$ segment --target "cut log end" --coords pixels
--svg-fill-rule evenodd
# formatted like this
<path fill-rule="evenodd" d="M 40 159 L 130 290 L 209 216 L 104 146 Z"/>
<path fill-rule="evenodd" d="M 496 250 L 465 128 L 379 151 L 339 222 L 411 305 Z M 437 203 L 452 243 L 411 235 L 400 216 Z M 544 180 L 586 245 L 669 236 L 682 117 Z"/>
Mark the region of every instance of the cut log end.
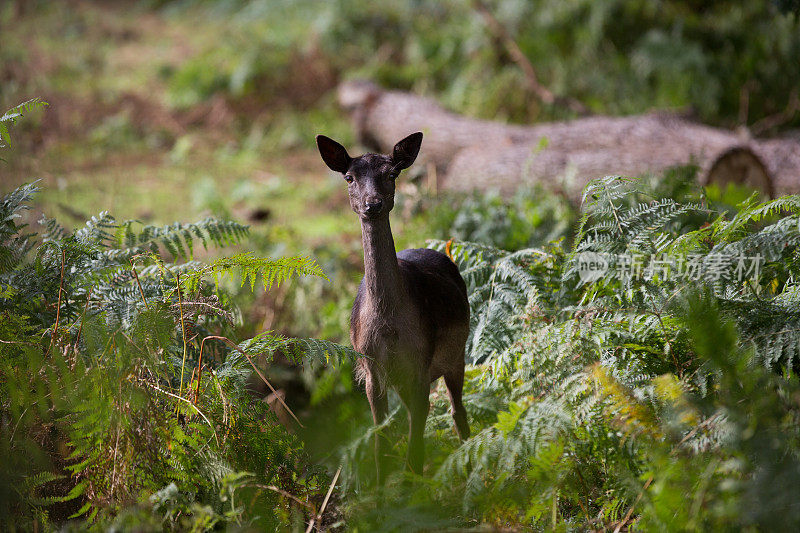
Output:
<path fill-rule="evenodd" d="M 736 146 L 725 151 L 714 160 L 702 180 L 703 185 L 715 183 L 723 187 L 729 183 L 745 185 L 759 190 L 771 198 L 775 196 L 775 193 L 772 176 L 759 156 L 749 148 L 744 146 Z"/>

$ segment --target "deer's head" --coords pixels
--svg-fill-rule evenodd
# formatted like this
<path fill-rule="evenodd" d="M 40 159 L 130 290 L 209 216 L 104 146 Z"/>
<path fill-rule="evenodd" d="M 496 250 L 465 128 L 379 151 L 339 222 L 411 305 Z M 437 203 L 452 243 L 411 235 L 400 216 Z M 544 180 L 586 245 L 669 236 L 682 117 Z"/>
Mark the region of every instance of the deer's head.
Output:
<path fill-rule="evenodd" d="M 316 137 L 318 148 L 323 160 L 330 169 L 343 175 L 347 185 L 352 209 L 362 220 L 373 220 L 388 216 L 394 204 L 395 180 L 401 171 L 411 166 L 418 155 L 423 136 L 421 132 L 416 132 L 398 142 L 390 155 L 368 153 L 355 158 L 350 157 L 345 148 L 337 142 L 321 134 Z"/>

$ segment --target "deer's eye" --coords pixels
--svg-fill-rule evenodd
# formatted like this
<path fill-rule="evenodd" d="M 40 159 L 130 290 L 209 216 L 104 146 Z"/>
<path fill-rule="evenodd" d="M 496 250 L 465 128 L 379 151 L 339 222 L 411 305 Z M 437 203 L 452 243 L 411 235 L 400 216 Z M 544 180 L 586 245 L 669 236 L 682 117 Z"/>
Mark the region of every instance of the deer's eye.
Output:
<path fill-rule="evenodd" d="M 353 176 L 349 175 L 345 175 L 344 178 L 345 179 L 347 183 L 352 183 L 354 180 Z"/>

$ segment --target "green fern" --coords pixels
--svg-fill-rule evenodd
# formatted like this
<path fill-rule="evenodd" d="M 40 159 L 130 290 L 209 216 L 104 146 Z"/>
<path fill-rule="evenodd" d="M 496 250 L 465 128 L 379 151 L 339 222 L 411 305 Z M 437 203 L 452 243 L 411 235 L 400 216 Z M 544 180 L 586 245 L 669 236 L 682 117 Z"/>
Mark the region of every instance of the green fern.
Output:
<path fill-rule="evenodd" d="M 213 276 L 218 285 L 221 274 L 232 274 L 235 270 L 239 271 L 243 285 L 249 281 L 251 289 L 255 287 L 256 280 L 261 277 L 264 289 L 269 290 L 273 285 L 283 283 L 291 279 L 293 275 L 316 276 L 328 280 L 321 268 L 313 259 L 298 256 L 273 259 L 255 257 L 251 252 L 245 252 L 232 256 L 218 259 L 209 264 L 198 269 L 186 279 L 189 286 L 194 286 L 205 276 Z"/>
<path fill-rule="evenodd" d="M 49 104 L 40 100 L 40 98 L 36 97 L 20 104 L 6 111 L 0 118 L 0 148 L 10 148 L 12 144 L 9 127 L 14 125 L 24 114 L 35 110 L 43 108 Z"/>
<path fill-rule="evenodd" d="M 23 233 L 26 225 L 17 224 L 16 220 L 21 217 L 20 211 L 29 209 L 27 203 L 39 190 L 35 182 L 18 188 L 3 197 L 0 206 L 0 274 L 7 274 L 18 265 L 33 246 L 31 239 L 33 235 Z"/>
<path fill-rule="evenodd" d="M 791 379 L 776 390 L 795 390 L 798 349 L 798 253 L 796 199 L 786 198 L 762 204 L 750 198 L 732 216 L 697 202 L 651 197 L 641 181 L 610 177 L 588 185 L 571 255 L 566 255 L 557 245 L 511 253 L 481 244 L 432 242 L 433 247 L 451 254 L 467 284 L 473 321 L 467 353 L 468 361 L 477 365 L 467 370 L 463 397 L 474 436 L 460 445 L 454 438 L 445 390 L 439 386 L 426 427 L 426 448 L 432 480 L 398 491 L 385 487 L 386 498 L 416 514 L 415 501 L 435 501 L 446 515 L 459 517 L 464 525 L 477 520 L 496 525 L 518 524 L 520 528 L 545 529 L 566 523 L 578 529 L 614 529 L 633 520 L 660 529 L 690 524 L 703 530 L 741 522 L 740 515 L 704 512 L 707 503 L 741 501 L 723 486 L 757 486 L 764 490 L 759 477 L 749 479 L 750 465 L 731 462 L 736 453 L 729 440 L 743 434 L 744 411 L 761 409 L 753 402 L 735 407 L 728 401 L 745 393 L 723 374 L 735 374 L 746 382 L 765 379 L 776 386 L 758 367 L 749 378 L 739 374 L 759 361 Z M 615 257 L 626 254 L 697 256 L 696 277 L 657 275 L 581 280 L 574 257 L 588 251 Z M 680 294 L 704 287 L 704 298 L 736 323 L 738 336 L 714 330 L 699 336 L 690 332 L 710 320 L 685 311 L 706 304 L 681 304 Z M 732 262 L 744 254 L 764 256 L 761 274 L 745 281 L 715 267 Z M 375 427 L 353 442 L 345 455 L 355 476 L 365 471 Z M 395 411 L 379 428 L 394 444 L 393 455 L 403 456 L 405 422 L 402 412 Z M 777 408 L 778 396 L 768 391 L 771 431 L 797 418 L 792 407 Z M 737 357 L 735 365 L 709 353 L 715 338 Z M 773 461 L 765 448 L 760 452 L 745 440 L 740 443 L 758 460 Z M 695 514 L 674 506 L 688 494 L 695 500 Z M 789 455 L 786 479 L 796 479 L 795 455 Z M 774 523 L 792 524 L 797 516 L 788 513 Z M 789 449 L 794 436 L 774 440 Z M 768 514 L 759 513 L 762 525 L 770 521 Z"/>
<path fill-rule="evenodd" d="M 199 239 L 206 249 L 210 243 L 221 248 L 239 243 L 248 233 L 248 227 L 231 221 L 222 221 L 212 218 L 207 218 L 196 223 L 189 224 L 176 222 L 171 225 L 159 226 L 145 225 L 137 232 L 132 231 L 136 221 L 126 221 L 118 225 L 113 226 L 116 230 L 114 236 L 102 234 L 104 242 L 119 248 L 125 248 L 133 250 L 147 250 L 158 253 L 158 245 L 164 246 L 173 258 L 189 259 L 192 257 L 195 239 Z"/>
<path fill-rule="evenodd" d="M 32 471 L 27 486 L 2 508 L 11 519 L 24 508 L 44 522 L 48 505 L 76 501 L 72 517 L 100 527 L 143 495 L 175 483 L 182 495 L 169 509 L 153 504 L 171 527 L 187 529 L 208 521 L 240 521 L 242 511 L 226 509 L 226 497 L 253 489 L 231 481 L 238 471 L 260 472 L 249 481 L 265 486 L 278 485 L 286 493 L 305 491 L 324 491 L 328 480 L 316 469 L 308 467 L 299 443 L 280 426 L 263 402 L 254 402 L 245 389 L 244 374 L 252 372 L 244 353 L 256 355 L 280 350 L 296 361 L 315 360 L 331 362 L 360 356 L 343 346 L 313 339 L 292 339 L 266 333 L 233 349 L 227 344 L 201 341 L 232 331 L 236 311 L 227 295 L 210 278 L 239 274 L 253 286 L 260 275 L 266 290 L 299 275 L 325 276 L 315 261 L 305 258 L 261 259 L 246 252 L 205 265 L 198 262 L 170 263 L 166 260 L 190 259 L 194 240 L 217 245 L 237 243 L 246 235 L 246 226 L 207 218 L 199 223 L 140 228 L 130 221 L 119 225 L 108 212 L 94 217 L 72 234 L 52 220 L 44 220 L 45 233 L 40 237 L 25 234 L 14 218 L 36 190 L 27 185 L 3 197 L 3 247 L 10 259 L 0 274 L 0 304 L 13 321 L 0 320 L 4 342 L 0 347 L 0 389 L 8 400 L 2 404 L 2 419 L 19 421 L 15 430 L 32 450 L 40 447 L 30 439 L 45 423 L 60 429 L 70 453 L 63 475 L 68 475 L 69 489 L 61 492 L 51 475 L 12 449 L 12 462 L 22 465 L 20 472 Z M 260 520 L 265 529 L 273 529 L 308 513 L 309 509 L 272 491 L 248 495 L 249 506 L 277 510 Z M 0 469 L 0 488 L 6 493 L 6 482 L 20 475 Z M 10 427 L 2 424 L 0 431 L 6 443 Z M 196 511 L 201 503 L 209 512 Z"/>
<path fill-rule="evenodd" d="M 472 364 L 486 362 L 493 353 L 499 353 L 516 338 L 520 330 L 519 318 L 526 308 L 539 304 L 543 306 L 552 305 L 553 288 L 558 284 L 557 279 L 559 275 L 556 265 L 560 252 L 559 247 L 549 251 L 531 248 L 512 253 L 475 243 L 451 243 L 451 253 L 467 284 L 471 311 L 471 326 L 467 346 L 467 360 Z M 444 252 L 449 245 L 442 241 L 431 241 L 429 246 Z M 540 299 L 541 294 L 549 295 Z"/>

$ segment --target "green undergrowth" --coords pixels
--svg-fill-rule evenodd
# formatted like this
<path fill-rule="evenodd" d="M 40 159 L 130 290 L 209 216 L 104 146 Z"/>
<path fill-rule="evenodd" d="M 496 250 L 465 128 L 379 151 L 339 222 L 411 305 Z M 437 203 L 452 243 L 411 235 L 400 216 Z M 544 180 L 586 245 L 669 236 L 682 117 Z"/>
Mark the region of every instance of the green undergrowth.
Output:
<path fill-rule="evenodd" d="M 292 339 L 267 331 L 245 341 L 231 341 L 239 312 L 219 283 L 232 276 L 250 289 L 258 282 L 266 291 L 297 276 L 325 276 L 319 264 L 305 257 L 262 258 L 245 252 L 204 263 L 192 259 L 197 247 L 223 247 L 238 243 L 249 234 L 246 225 L 210 218 L 194 223 L 151 226 L 131 221 L 118 221 L 105 212 L 91 218 L 80 230 L 70 232 L 52 219 L 40 221 L 45 230 L 35 235 L 19 218 L 38 189 L 30 184 L 5 195 L 0 204 L 0 383 L 3 398 L 0 425 L 3 466 L 0 470 L 1 514 L 6 530 L 50 529 L 70 522 L 76 529 L 205 530 L 226 524 L 264 529 L 299 528 L 318 513 L 330 480 L 325 469 L 310 462 L 301 441 L 280 424 L 270 407 L 249 391 L 248 380 L 254 370 L 265 369 L 276 354 L 297 364 L 313 360 L 330 363 L 354 358 L 355 353 L 337 344 L 311 339 Z M 296 423 L 292 410 L 279 401 L 273 407 L 286 415 L 289 425 Z M 333 507 L 322 520 L 337 521 Z"/>
<path fill-rule="evenodd" d="M 366 398 L 352 382 L 352 353 L 336 343 L 347 344 L 349 311 L 362 268 L 357 224 L 339 178 L 329 179 L 312 145 L 317 132 L 351 143 L 355 140 L 331 89 L 342 79 L 365 76 L 387 87 L 415 91 L 467 115 L 521 122 L 566 118 L 563 108 L 540 104 L 473 2 L 267 2 L 260 0 L 154 0 L 126 3 L 8 2 L 0 6 L 0 110 L 37 95 L 51 103 L 45 114 L 36 101 L 0 116 L 3 152 L 0 245 L 0 517 L 4 529 L 210 530 L 215 529 L 304 530 L 321 509 L 336 471 L 342 469 L 318 526 L 354 530 L 572 530 L 765 531 L 797 529 L 798 436 L 798 205 L 794 195 L 768 202 L 736 187 L 697 189 L 692 166 L 638 179 L 607 178 L 590 184 L 580 206 L 540 189 L 522 190 L 510 199 L 488 194 L 399 196 L 392 223 L 399 248 L 429 245 L 451 254 L 468 284 L 472 317 L 465 396 L 473 437 L 461 444 L 455 437 L 442 384 L 432 390 L 424 478 L 403 471 L 407 426 L 404 410 L 393 396 L 389 421 L 372 428 Z M 485 3 L 532 64 L 543 85 L 602 114 L 642 113 L 657 107 L 681 110 L 715 125 L 747 125 L 758 135 L 797 126 L 793 108 L 798 50 L 796 1 L 719 2 L 702 8 L 686 1 L 534 2 L 502 0 Z M 393 470 L 385 487 L 375 487 L 371 443 L 375 431 L 390 436 Z M 628 270 L 623 256 L 640 257 L 643 272 L 651 258 L 682 258 L 685 262 L 627 279 L 610 275 Z M 739 260 L 761 256 L 760 270 L 734 275 Z M 281 393 L 274 395 L 254 372 L 251 360 Z M 606 265 L 598 278 L 580 271 L 590 263 Z M 7 137 L 18 110 L 27 116 Z M 43 181 L 21 187 L 33 174 Z"/>
<path fill-rule="evenodd" d="M 752 196 L 731 210 L 725 196 L 704 193 L 683 180 L 661 182 L 658 188 L 674 197 L 655 195 L 649 181 L 611 177 L 589 184 L 569 246 L 563 239 L 511 252 L 475 242 L 432 242 L 433 247 L 451 253 L 467 283 L 472 311 L 465 399 L 473 437 L 460 444 L 455 435 L 443 384 L 435 387 L 426 432 L 426 469 L 423 478 L 402 471 L 407 426 L 404 409 L 394 400 L 389 420 L 340 446 L 348 527 L 361 531 L 487 527 L 515 530 L 790 530 L 800 523 L 792 489 L 800 479 L 800 384 L 797 377 L 798 320 L 795 281 L 798 271 L 798 196 L 762 202 Z M 377 431 L 388 434 L 396 469 L 385 486 L 375 489 L 370 437 Z M 656 269 L 627 277 L 617 275 L 626 255 L 676 259 L 670 270 Z M 582 279 L 580 259 L 588 254 L 608 260 L 605 276 Z M 742 256 L 762 258 L 760 269 L 738 279 L 735 269 Z M 692 258 L 691 270 L 678 258 Z"/>
<path fill-rule="evenodd" d="M 314 259 L 288 254 L 285 243 L 303 237 L 273 223 L 255 228 L 229 220 L 236 212 L 211 189 L 196 192 L 216 215 L 191 223 L 151 224 L 98 213 L 76 228 L 46 217 L 29 226 L 37 183 L 6 192 L 0 205 L 0 453 L 0 511 L 6 529 L 208 530 L 226 528 L 305 530 L 312 519 L 323 527 L 363 531 L 471 528 L 554 530 L 788 530 L 800 524 L 792 489 L 800 480 L 797 291 L 800 197 L 766 200 L 737 187 L 698 189 L 694 166 L 636 179 L 609 177 L 589 183 L 579 206 L 540 189 L 524 190 L 508 200 L 492 194 L 436 197 L 408 193 L 398 198 L 395 229 L 399 247 L 427 244 L 452 256 L 468 286 L 472 318 L 464 393 L 473 437 L 462 443 L 455 436 L 442 384 L 432 389 L 424 476 L 415 477 L 403 470 L 407 425 L 404 409 L 392 395 L 388 420 L 373 428 L 364 396 L 351 380 L 355 353 L 345 347 L 349 310 L 361 270 L 359 242 L 347 238 L 314 245 Z M 385 486 L 376 487 L 371 441 L 377 431 L 394 443 L 387 461 L 392 468 Z M 278 181 L 272 189 L 243 184 L 241 197 L 288 195 Z M 340 183 L 331 181 L 330 194 L 343 194 Z"/>

